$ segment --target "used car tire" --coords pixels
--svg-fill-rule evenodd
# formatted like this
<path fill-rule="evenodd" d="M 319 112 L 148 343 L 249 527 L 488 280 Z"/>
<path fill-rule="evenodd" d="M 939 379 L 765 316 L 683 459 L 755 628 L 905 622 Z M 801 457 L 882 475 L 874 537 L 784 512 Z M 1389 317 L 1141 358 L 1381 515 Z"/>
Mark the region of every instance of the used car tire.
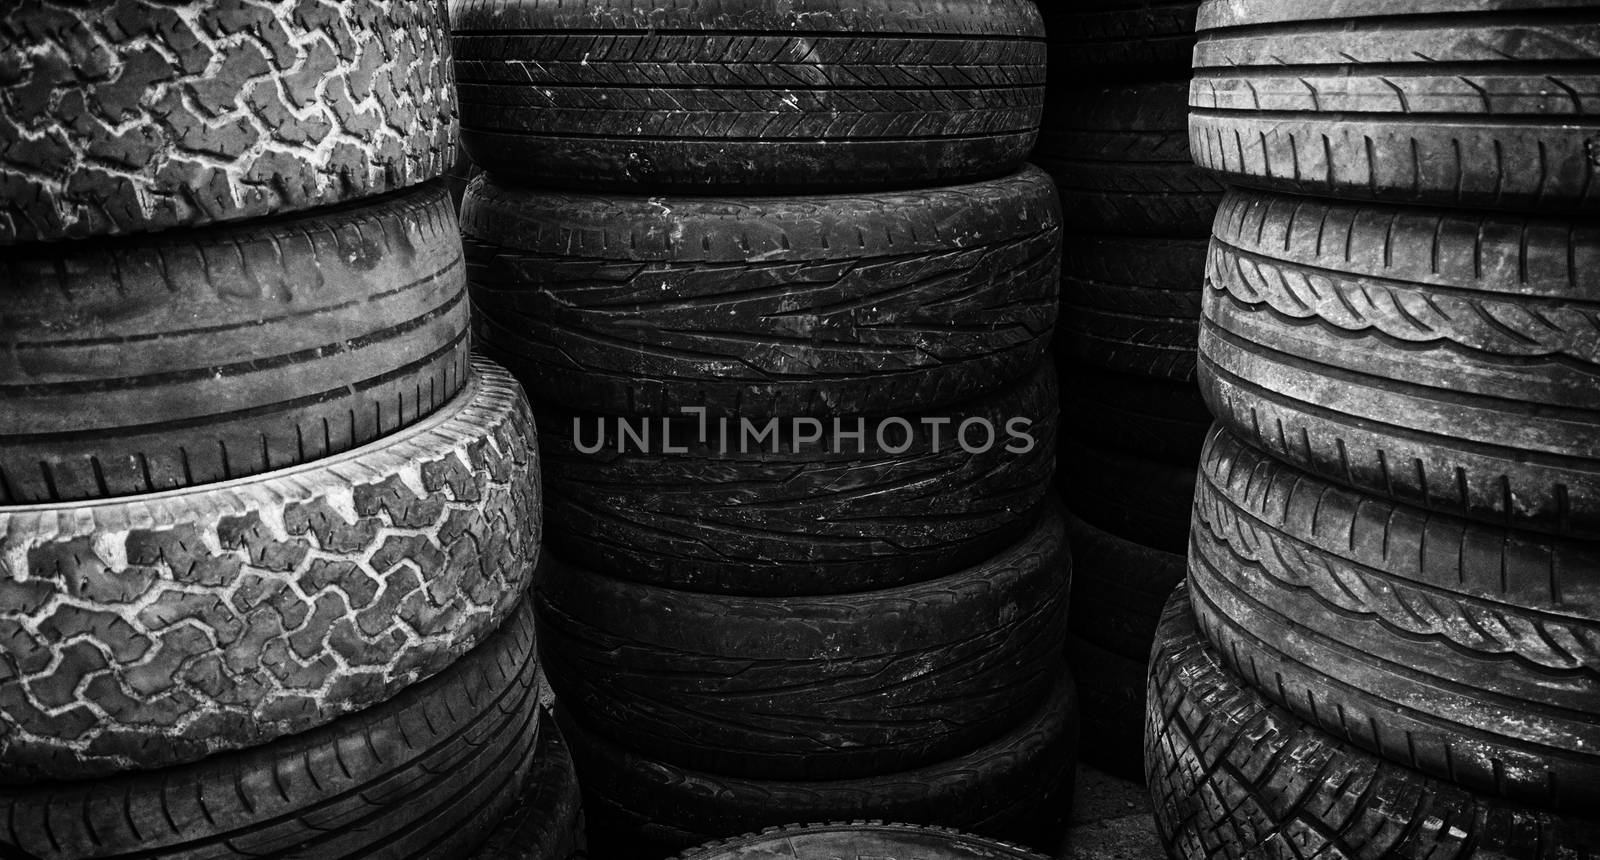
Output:
<path fill-rule="evenodd" d="M 1176 465 L 1188 465 L 1196 461 L 1214 419 L 1196 382 L 1178 382 L 1104 370 L 1073 361 L 1058 336 L 1057 361 L 1061 393 L 1062 433 L 1099 448 L 1111 449 Z"/>
<path fill-rule="evenodd" d="M 541 707 L 538 732 L 538 741 L 525 782 L 510 811 L 496 826 L 472 857 L 482 860 L 582 860 L 585 856 L 586 841 L 578 780 L 570 749 L 550 713 Z"/>
<path fill-rule="evenodd" d="M 1143 661 L 1147 658 L 1161 613 L 1172 590 L 1186 578 L 1185 557 L 1126 540 L 1093 526 L 1069 511 L 1065 517 L 1067 536 L 1073 559 L 1074 580 L 1069 629 L 1075 637 L 1119 655 Z"/>
<path fill-rule="evenodd" d="M 1192 464 L 1171 464 L 1110 449 L 1091 446 L 1066 435 L 1059 440 L 1060 456 L 1056 483 L 1068 508 L 1083 522 L 1128 541 L 1168 553 L 1180 554 L 1186 551 L 1195 471 Z"/>
<path fill-rule="evenodd" d="M 1052 92 L 1081 83 L 1085 70 L 1097 75 L 1109 69 L 1119 77 L 1136 76 L 1181 77 L 1191 66 L 1198 0 L 1080 0 L 1072 3 L 1039 3 L 1049 39 L 1050 87 Z"/>
<path fill-rule="evenodd" d="M 872 822 L 793 825 L 767 829 L 759 833 L 719 841 L 683 852 L 681 860 L 828 860 L 841 857 L 898 857 L 906 854 L 929 860 L 1044 860 L 1041 856 L 1016 846 L 939 827 Z"/>
<path fill-rule="evenodd" d="M 1064 242 L 1061 297 L 1063 311 L 1056 334 L 1063 353 L 1078 362 L 1121 373 L 1184 382 L 1194 380 L 1201 299 L 1201 274 L 1205 269 L 1207 249 L 1204 241 L 1110 236 L 1075 236 Z"/>

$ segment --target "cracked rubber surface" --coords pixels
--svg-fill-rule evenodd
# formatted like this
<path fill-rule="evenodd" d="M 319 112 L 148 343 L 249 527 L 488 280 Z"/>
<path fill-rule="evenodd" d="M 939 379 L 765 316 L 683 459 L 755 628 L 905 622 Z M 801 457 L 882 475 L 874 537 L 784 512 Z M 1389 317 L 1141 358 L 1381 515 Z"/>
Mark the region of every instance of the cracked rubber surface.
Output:
<path fill-rule="evenodd" d="M 702 442 L 697 421 L 675 422 L 664 440 L 661 420 L 630 424 L 633 433 L 651 432 L 649 454 L 611 422 L 542 410 L 539 414 L 551 547 L 559 556 L 617 577 L 692 591 L 762 595 L 846 593 L 929 579 L 974 564 L 1009 545 L 1028 528 L 1048 491 L 1055 464 L 1057 392 L 1052 369 L 1044 364 L 1022 382 L 968 404 L 881 421 L 840 417 L 821 422 L 820 441 L 800 441 L 788 420 L 779 421 L 782 435 L 751 442 L 767 421 L 757 421 L 747 435 L 739 422 L 730 421 L 724 448 L 718 422 L 709 422 Z M 1005 425 L 1014 418 L 1033 422 L 1013 428 L 1034 441 L 1008 436 Z M 969 420 L 966 442 L 980 453 L 970 454 L 955 436 Z M 996 429 L 996 443 L 986 447 L 982 420 Z M 684 453 L 666 453 L 667 440 Z M 579 450 L 601 444 L 592 455 Z M 907 443 L 906 424 L 916 431 Z M 948 417 L 947 424 L 922 423 Z"/>
<path fill-rule="evenodd" d="M 704 408 L 711 416 L 888 415 L 966 401 L 1026 374 L 1045 354 L 1058 309 L 1061 215 L 1051 180 L 1033 167 L 1000 180 L 925 190 L 852 195 L 729 198 L 596 196 L 520 189 L 487 177 L 473 186 L 463 215 L 478 347 L 522 379 L 534 401 L 574 410 L 681 417 L 683 407 Z"/>
<path fill-rule="evenodd" d="M 1600 824 L 1482 796 L 1374 756 L 1314 728 L 1263 698 L 1224 667 L 1193 621 L 1186 589 L 1180 589 L 1167 608 L 1152 659 L 1147 728 L 1147 771 L 1157 826 L 1169 857 L 1179 860 L 1301 860 L 1308 857 L 1413 860 L 1592 860 L 1600 855 Z"/>
<path fill-rule="evenodd" d="M 1600 729 L 1594 717 L 1600 691 L 1600 549 L 1591 543 L 1543 538 L 1389 503 L 1330 484 L 1272 460 L 1219 430 L 1207 448 L 1197 495 L 1189 577 L 1196 615 L 1227 663 L 1267 696 L 1345 740 L 1472 790 L 1542 807 L 1591 813 L 1600 806 Z"/>
<path fill-rule="evenodd" d="M 578 860 L 584 856 L 585 840 L 579 784 L 570 749 L 551 715 L 541 708 L 538 731 L 538 741 L 528 773 L 511 809 L 472 856 L 484 860 Z"/>
<path fill-rule="evenodd" d="M 1197 384 L 1101 370 L 1072 361 L 1058 335 L 1056 352 L 1060 378 L 1063 432 L 1092 445 L 1178 465 L 1192 464 L 1197 459 L 1213 419 Z"/>
<path fill-rule="evenodd" d="M 91 243 L 41 244 L 18 249 L 0 259 L 5 312 L 0 322 L 0 505 L 69 501 L 139 494 L 240 478 L 332 456 L 404 428 L 433 412 L 458 392 L 467 378 L 469 313 L 464 266 L 455 218 L 444 190 L 429 185 L 377 201 L 262 222 Z"/>
<path fill-rule="evenodd" d="M 1189 148 L 1187 83 L 1159 81 L 1095 89 L 1084 88 L 1081 80 L 1069 87 L 1052 87 L 1032 160 L 1057 180 L 1067 227 L 1092 232 L 1165 237 L 1207 237 L 1223 188 L 1216 178 L 1194 165 Z"/>
<path fill-rule="evenodd" d="M 1081 85 L 1084 72 L 1100 76 L 1108 71 L 1120 78 L 1181 78 L 1188 73 L 1192 56 L 1198 0 L 1081 0 L 1071 3 L 1040 3 L 1049 41 L 1050 90 L 1053 95 L 1064 87 Z"/>
<path fill-rule="evenodd" d="M 438 676 L 399 693 L 395 698 L 305 733 L 166 770 L 0 792 L 0 838 L 39 860 L 295 856 L 325 858 L 424 858 L 476 856 L 486 826 L 507 814 L 528 774 L 539 738 L 538 675 L 531 606 L 515 609 L 502 628 Z"/>
<path fill-rule="evenodd" d="M 0 244 L 157 230 L 297 211 L 396 190 L 437 177 L 449 167 L 456 144 L 456 102 L 442 4 L 376 0 L 283 0 L 267 4 L 141 0 L 89 6 L 58 0 L 17 0 L 0 17 Z"/>
<path fill-rule="evenodd" d="M 1310 4 L 1294 0 L 1211 0 L 1200 8 L 1191 95 L 1191 148 L 1199 165 L 1219 171 L 1229 182 L 1303 193 L 1382 201 L 1538 211 L 1600 212 L 1600 17 L 1592 0 L 1560 0 L 1544 3 L 1443 0 L 1398 8 L 1365 0 L 1337 0 Z"/>
<path fill-rule="evenodd" d="M 237 481 L 115 501 L 0 508 L 0 782 L 83 778 L 179 763 L 308 729 L 388 698 L 412 683 L 440 672 L 495 628 L 516 602 L 537 561 L 541 518 L 537 447 L 525 400 L 509 374 L 479 361 L 464 392 L 430 418 L 370 445 L 310 464 Z"/>
<path fill-rule="evenodd" d="M 547 186 L 681 189 L 846 190 L 934 185 L 1002 174 L 1020 167 L 1035 140 L 1044 93 L 1045 47 L 1039 13 L 1026 0 L 805 0 L 776 7 L 760 0 L 694 0 L 655 9 L 620 0 L 575 6 L 554 0 L 454 0 L 452 14 L 464 140 L 473 161 L 498 176 Z"/>
<path fill-rule="evenodd" d="M 1222 205 L 1208 266 L 1200 344 L 1201 385 L 1213 411 L 1230 430 L 1280 459 L 1337 482 L 1416 505 L 1504 525 L 1589 539 L 1600 537 L 1600 332 L 1600 227 L 1591 221 L 1482 215 L 1454 211 L 1328 203 L 1273 194 L 1234 192 Z"/>
<path fill-rule="evenodd" d="M 1205 240 L 1142 238 L 1103 236 L 1076 236 L 1065 240 L 1062 261 L 1061 314 L 1057 337 L 1066 356 L 1109 371 L 1188 383 L 1196 377 L 1195 358 L 1206 257 Z"/>
<path fill-rule="evenodd" d="M 1000 740 L 920 769 L 849 780 L 784 781 L 743 779 L 687 769 L 665 761 L 636 755 L 585 730 L 558 707 L 557 720 L 570 740 L 582 780 L 594 856 L 661 856 L 710 841 L 785 823 L 868 818 L 947 826 L 1052 852 L 1060 845 L 1071 796 L 1078 733 L 1076 697 L 1070 678 L 1064 674 L 1048 700 Z"/>
<path fill-rule="evenodd" d="M 995 557 L 951 575 L 903 587 L 844 595 L 772 598 L 707 595 L 641 585 L 605 577 L 552 559 L 540 573 L 538 589 L 542 648 L 550 683 L 563 707 L 588 728 L 634 750 L 720 773 L 749 777 L 811 780 L 855 777 L 919 767 L 993 740 L 1037 709 L 1062 671 L 1061 654 L 1072 568 L 1059 506 L 1052 505 L 1028 535 Z"/>
<path fill-rule="evenodd" d="M 766 829 L 759 833 L 719 841 L 684 852 L 679 860 L 831 860 L 842 857 L 893 858 L 907 856 L 933 858 L 937 860 L 1044 860 L 1041 856 L 1016 846 L 939 827 L 859 821 L 849 823 L 793 825 Z"/>

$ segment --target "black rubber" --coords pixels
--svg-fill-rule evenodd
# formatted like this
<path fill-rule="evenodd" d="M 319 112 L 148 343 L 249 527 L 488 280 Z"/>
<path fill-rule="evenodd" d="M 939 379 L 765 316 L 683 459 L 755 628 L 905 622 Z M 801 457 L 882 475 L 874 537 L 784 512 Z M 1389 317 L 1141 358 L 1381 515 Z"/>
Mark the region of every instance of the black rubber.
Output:
<path fill-rule="evenodd" d="M 1201 339 L 1201 383 L 1212 409 L 1227 427 L 1274 456 L 1331 480 L 1424 507 L 1510 526 L 1588 539 L 1600 538 L 1600 328 L 1600 226 L 1595 221 L 1472 214 L 1449 210 L 1333 204 L 1282 195 L 1238 192 L 1229 196 L 1219 217 L 1208 271 Z"/>
<path fill-rule="evenodd" d="M 538 735 L 538 666 L 534 653 L 534 622 L 531 607 L 523 606 L 497 632 L 444 673 L 371 708 L 309 732 L 177 768 L 0 792 L 0 837 L 37 860 L 299 856 L 323 858 L 475 857 L 485 826 L 506 816 L 531 766 Z"/>
<path fill-rule="evenodd" d="M 1072 575 L 1061 510 L 1053 504 L 1030 533 L 1001 554 L 953 575 L 891 589 L 832 596 L 765 598 L 698 594 L 630 583 L 551 560 L 540 573 L 538 589 L 542 651 L 553 690 L 564 707 L 586 727 L 638 752 L 708 771 L 751 778 L 808 780 L 850 778 L 921 767 L 994 740 L 1035 710 L 1062 673 L 1061 651 Z"/>
<path fill-rule="evenodd" d="M 1277 702 L 1350 742 L 1475 791 L 1533 805 L 1587 814 L 1600 810 L 1600 726 L 1594 711 L 1600 699 L 1600 594 L 1593 574 L 1600 569 L 1600 548 L 1590 542 L 1546 539 L 1412 509 L 1331 485 L 1266 457 L 1220 430 L 1207 448 L 1196 503 L 1189 575 L 1196 614 L 1229 666 Z"/>
<path fill-rule="evenodd" d="M 753 421 L 754 432 L 730 420 L 725 448 L 717 421 L 708 422 L 702 444 L 697 421 L 675 423 L 664 440 L 661 421 L 631 423 L 633 433 L 650 430 L 649 453 L 612 423 L 581 415 L 575 439 L 573 417 L 546 412 L 539 417 L 551 547 L 564 558 L 614 576 L 683 590 L 759 595 L 838 594 L 925 580 L 972 565 L 1013 543 L 1028 527 L 1049 489 L 1054 463 L 1057 394 L 1053 373 L 1046 364 L 1021 383 L 969 404 L 877 422 L 843 417 L 821 420 L 819 441 L 801 441 L 789 420 L 779 420 L 781 435 L 751 442 L 769 420 Z M 1006 427 L 1015 418 L 1033 422 L 1012 428 L 1032 441 L 1008 435 Z M 995 443 L 987 446 L 983 420 L 996 429 Z M 905 452 L 893 453 L 906 442 L 906 424 L 915 431 Z M 966 449 L 956 436 L 967 421 Z M 866 434 L 861 440 L 847 438 L 859 428 Z M 666 453 L 668 441 L 684 453 Z M 948 418 L 949 424 L 922 423 Z"/>
<path fill-rule="evenodd" d="M 912 856 L 929 860 L 1045 860 L 1041 856 L 1016 846 L 939 827 L 862 821 L 848 823 L 791 825 L 766 829 L 759 833 L 721 840 L 683 852 L 679 860 L 835 860 L 842 856 L 884 858 Z"/>
<path fill-rule="evenodd" d="M 35 245 L 0 254 L 0 401 L 0 505 L 67 501 L 145 493 L 239 478 L 328 457 L 392 433 L 428 415 L 455 395 L 467 378 L 469 306 L 456 220 L 443 189 L 429 186 L 379 200 L 279 219 L 105 242 Z"/>
<path fill-rule="evenodd" d="M 1170 593 L 1185 577 L 1185 557 L 1125 540 L 1091 525 L 1070 512 L 1066 515 L 1066 530 L 1073 561 L 1074 579 L 1069 628 L 1073 635 L 1086 642 L 1142 663 L 1148 656 L 1159 617 Z"/>
<path fill-rule="evenodd" d="M 1167 609 L 1152 660 L 1147 729 L 1147 771 L 1157 826 L 1169 857 L 1179 860 L 1302 860 L 1309 857 L 1393 858 L 1397 860 L 1592 860 L 1600 855 L 1600 821 L 1508 804 L 1373 756 L 1320 731 L 1273 704 L 1226 670 L 1190 615 L 1187 591 L 1180 589 Z"/>
<path fill-rule="evenodd" d="M 241 480 L 119 500 L 0 508 L 0 784 L 46 779 L 78 779 L 176 764 L 306 730 L 389 698 L 406 686 L 444 670 L 498 626 L 531 581 L 542 535 L 538 451 L 526 402 L 508 373 L 477 361 L 463 393 L 426 420 L 361 448 L 300 466 Z"/>
<path fill-rule="evenodd" d="M 1206 237 L 1224 187 L 1210 174 L 1194 165 L 1189 149 L 1187 85 L 1180 81 L 1162 81 L 1088 89 L 1080 79 L 1069 87 L 1051 87 L 1039 140 L 1031 159 L 1054 178 L 1060 190 L 1066 226 L 1070 229 L 1113 234 L 1171 237 Z"/>
<path fill-rule="evenodd" d="M 1515 0 L 1431 0 L 1399 7 L 1370 0 L 1209 0 L 1199 11 L 1191 97 L 1191 146 L 1198 164 L 1222 173 L 1230 182 L 1304 193 L 1393 202 L 1485 207 L 1535 212 L 1600 211 L 1600 10 L 1593 0 L 1554 0 L 1538 3 Z"/>
<path fill-rule="evenodd" d="M 1065 653 L 1078 689 L 1082 737 L 1086 740 L 1080 751 L 1082 761 L 1117 777 L 1143 783 L 1145 689 L 1148 654 L 1135 658 L 1107 650 L 1069 634 Z"/>
<path fill-rule="evenodd" d="M 510 811 L 489 833 L 488 837 L 472 856 L 476 860 L 579 860 L 586 856 L 586 840 L 578 780 L 570 749 L 550 713 L 541 709 L 537 744 L 525 782 Z"/>
<path fill-rule="evenodd" d="M 1058 362 L 1061 392 L 1062 432 L 1095 447 L 1119 451 L 1180 466 L 1195 463 L 1213 420 L 1197 383 L 1172 381 L 1101 370 L 1075 362 L 1059 345 L 1063 337 L 1058 329 Z"/>
<path fill-rule="evenodd" d="M 1109 449 L 1092 447 L 1066 435 L 1060 438 L 1060 468 L 1056 481 L 1068 508 L 1083 521 L 1122 539 L 1169 553 L 1181 554 L 1186 551 L 1195 471 L 1192 465 L 1173 465 Z"/>
<path fill-rule="evenodd" d="M 1069 3 L 1043 2 L 1038 4 L 1044 17 L 1049 45 L 1050 91 L 1052 95 L 1064 87 L 1081 86 L 1085 72 L 1095 76 L 1111 74 L 1122 80 L 1184 77 L 1189 70 L 1195 38 L 1194 31 L 1199 0 L 1077 0 Z"/>
<path fill-rule="evenodd" d="M 1064 675 L 1051 697 L 1004 739 L 920 769 L 851 780 L 784 782 L 718 776 L 630 753 L 581 728 L 558 707 L 556 716 L 572 746 L 582 780 L 592 853 L 598 857 L 649 857 L 673 853 L 711 840 L 796 821 L 819 821 L 867 818 L 946 826 L 1054 852 L 1059 846 L 1071 797 L 1078 734 L 1076 698 L 1070 678 Z"/>
<path fill-rule="evenodd" d="M 915 191 L 849 195 L 733 198 L 600 196 L 522 189 L 487 175 L 472 186 L 463 211 L 478 347 L 520 376 L 535 401 L 572 410 L 681 417 L 684 407 L 704 408 L 709 415 L 808 416 L 908 414 L 970 399 L 1021 377 L 1044 356 L 1057 315 L 1061 215 L 1051 180 L 1034 167 L 1002 179 Z"/>
<path fill-rule="evenodd" d="M 1074 236 L 1065 241 L 1062 261 L 1061 316 L 1056 338 L 1068 358 L 1109 371 L 1178 382 L 1193 382 L 1206 252 L 1205 240 L 1091 236 Z"/>
<path fill-rule="evenodd" d="M 695 0 L 654 8 L 623 0 L 602 0 L 579 7 L 554 0 L 462 0 L 454 10 L 454 44 L 464 141 L 474 161 L 498 176 L 550 186 L 797 190 L 921 187 L 1003 174 L 1020 167 L 1037 134 L 1046 66 L 1042 21 L 1026 0 L 808 0 L 776 6 L 764 0 Z"/>
<path fill-rule="evenodd" d="M 456 101 L 441 3 L 355 0 L 326 7 L 307 1 L 266 6 L 193 0 L 130 0 L 113 5 L 11 0 L 0 13 L 0 228 L 0 244 L 149 231 L 299 211 L 399 189 L 439 176 L 448 168 L 456 142 Z"/>

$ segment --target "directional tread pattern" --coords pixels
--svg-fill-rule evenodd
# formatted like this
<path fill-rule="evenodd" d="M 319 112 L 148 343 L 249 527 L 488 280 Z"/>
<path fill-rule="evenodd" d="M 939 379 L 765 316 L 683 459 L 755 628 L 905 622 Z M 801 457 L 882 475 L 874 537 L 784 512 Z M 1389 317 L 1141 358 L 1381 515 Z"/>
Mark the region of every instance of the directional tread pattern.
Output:
<path fill-rule="evenodd" d="M 516 602 L 537 560 L 540 526 L 537 450 L 527 406 L 513 379 L 482 362 L 464 392 L 432 418 L 365 448 L 271 475 L 131 500 L 0 509 L 0 767 L 0 782 L 87 778 L 123 770 L 162 767 L 308 729 L 388 698 L 406 686 L 441 671 L 495 628 Z"/>
<path fill-rule="evenodd" d="M 1456 212 L 1331 204 L 1277 195 L 1236 192 L 1222 205 L 1207 274 L 1200 351 L 1201 385 L 1213 410 L 1229 429 L 1271 454 L 1325 478 L 1419 506 L 1516 527 L 1586 538 L 1600 536 L 1600 390 L 1600 231 L 1591 224 L 1553 219 L 1475 217 Z"/>
<path fill-rule="evenodd" d="M 303 210 L 399 189 L 440 176 L 450 165 L 456 145 L 456 101 L 441 2 L 294 0 L 225 3 L 137 1 L 91 7 L 62 0 L 18 0 L 0 15 L 0 135 L 0 244 L 158 230 Z"/>
<path fill-rule="evenodd" d="M 1187 588 L 1178 590 L 1167 609 L 1152 657 L 1148 699 L 1146 763 L 1157 827 L 1169 857 L 1186 860 L 1294 860 L 1379 857 L 1407 860 L 1489 860 L 1508 856 L 1536 860 L 1590 860 L 1600 855 L 1600 826 L 1591 818 L 1569 817 L 1484 796 L 1370 754 L 1321 731 L 1266 700 L 1253 685 L 1232 674 L 1206 640 L 1191 614 Z"/>
<path fill-rule="evenodd" d="M 994 175 L 1019 167 L 1035 140 L 1043 101 L 1045 50 L 1039 14 L 1024 0 L 876 0 L 863 4 L 814 0 L 794 9 L 749 2 L 698 0 L 668 10 L 598 9 L 578 23 L 570 10 L 551 0 L 472 0 L 457 15 L 454 41 L 464 140 L 474 161 L 499 176 L 573 186 L 804 188 L 914 187 Z M 912 23 L 919 12 L 930 20 Z"/>
<path fill-rule="evenodd" d="M 1195 379 L 1195 354 L 1201 308 L 1202 278 L 1206 263 L 1206 243 L 1202 240 L 1083 236 L 1065 241 L 1062 263 L 1062 314 L 1057 338 L 1067 355 L 1079 361 L 1121 373 L 1186 382 Z"/>
<path fill-rule="evenodd" d="M 471 187 L 463 219 L 480 348 L 518 374 L 535 400 L 568 409 L 681 417 L 681 407 L 702 407 L 711 415 L 897 415 L 968 400 L 1022 376 L 1043 358 L 1056 320 L 1061 232 L 1056 195 L 1046 174 L 1030 168 L 1003 179 L 925 191 L 833 196 L 719 198 L 677 197 L 626 198 L 523 190 L 486 178 Z"/>
<path fill-rule="evenodd" d="M 1212 0 L 1200 11 L 1191 95 L 1191 146 L 1198 164 L 1224 174 L 1230 182 L 1304 193 L 1371 200 L 1542 211 L 1600 211 L 1600 40 L 1591 3 L 1571 0 L 1528 8 L 1528 4 L 1410 6 L 1399 16 L 1390 7 L 1351 9 L 1351 17 L 1329 19 L 1320 4 L 1234 3 Z"/>
<path fill-rule="evenodd" d="M 1264 457 L 1221 431 L 1208 446 L 1196 501 L 1190 580 L 1197 612 L 1234 669 L 1257 682 L 1263 694 L 1353 743 L 1471 789 L 1541 806 L 1582 812 L 1600 803 L 1600 732 L 1592 716 L 1600 694 L 1600 594 L 1591 572 L 1600 568 L 1600 551 L 1588 543 L 1544 540 L 1379 501 L 1321 481 Z"/>
<path fill-rule="evenodd" d="M 899 588 L 840 595 L 778 598 L 707 595 L 628 583 L 552 561 L 541 575 L 538 592 L 544 660 L 557 698 L 584 726 L 632 749 L 721 773 L 760 778 L 830 779 L 890 772 L 926 765 L 993 740 L 1021 721 L 1046 697 L 1062 670 L 1061 648 L 1072 568 L 1059 509 L 1052 507 L 1024 539 L 991 559 L 952 575 Z"/>

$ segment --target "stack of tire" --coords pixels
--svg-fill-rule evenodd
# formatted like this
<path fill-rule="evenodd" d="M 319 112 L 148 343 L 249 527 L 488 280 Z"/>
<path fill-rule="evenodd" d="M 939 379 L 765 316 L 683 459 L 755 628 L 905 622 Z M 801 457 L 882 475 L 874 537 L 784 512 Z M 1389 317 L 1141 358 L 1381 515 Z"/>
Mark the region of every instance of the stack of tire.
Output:
<path fill-rule="evenodd" d="M 1050 178 L 1023 163 L 1037 133 L 1045 60 L 1038 11 L 1020 0 L 687 1 L 662 7 L 629 0 L 465 0 L 451 7 L 465 147 L 484 173 L 469 186 L 462 211 L 479 348 L 511 369 L 530 391 L 544 444 L 549 549 L 538 587 L 541 648 L 579 769 L 594 851 L 643 858 L 785 822 L 872 818 L 953 826 L 1054 847 L 1075 759 L 1076 709 L 1061 654 L 1071 570 L 1060 509 L 1050 494 L 1058 394 L 1047 354 L 1057 310 L 1060 210 Z"/>
<path fill-rule="evenodd" d="M 1211 419 L 1196 383 L 1196 345 L 1207 237 L 1223 187 L 1192 163 L 1188 149 L 1187 94 L 1196 1 L 1096 0 L 1087 3 L 1041 4 L 1049 37 L 1050 79 L 1042 133 L 1032 158 L 1057 180 L 1065 215 L 1061 321 L 1055 341 L 1065 417 L 1058 476 L 1067 506 L 1075 573 L 1068 652 L 1081 697 L 1084 734 L 1097 740 L 1085 748 L 1085 760 L 1132 779 L 1143 774 L 1143 723 L 1147 661 L 1163 605 L 1183 575 L 1194 467 Z"/>
<path fill-rule="evenodd" d="M 1207 443 L 1195 504 L 1188 584 L 1165 618 L 1151 678 L 1149 775 L 1163 837 L 1173 857 L 1600 857 L 1600 327 L 1600 234 L 1596 110 L 1600 105 L 1600 4 L 1433 1 L 1399 7 L 1355 1 L 1226 0 L 1201 7 L 1191 114 L 1195 159 L 1233 183 L 1215 224 L 1205 285 L 1200 378 L 1219 423 Z"/>
<path fill-rule="evenodd" d="M 0 602 L 0 855 L 9 858 L 312 856 L 319 858 L 565 856 L 578 800 L 569 759 L 539 706 L 532 606 L 522 599 L 538 557 L 541 512 L 533 422 L 519 387 L 504 370 L 469 357 L 465 270 L 456 218 L 438 176 L 455 145 L 456 109 L 446 38 L 434 3 L 248 4 L 132 0 L 109 7 L 24 0 L 0 12 Z"/>

